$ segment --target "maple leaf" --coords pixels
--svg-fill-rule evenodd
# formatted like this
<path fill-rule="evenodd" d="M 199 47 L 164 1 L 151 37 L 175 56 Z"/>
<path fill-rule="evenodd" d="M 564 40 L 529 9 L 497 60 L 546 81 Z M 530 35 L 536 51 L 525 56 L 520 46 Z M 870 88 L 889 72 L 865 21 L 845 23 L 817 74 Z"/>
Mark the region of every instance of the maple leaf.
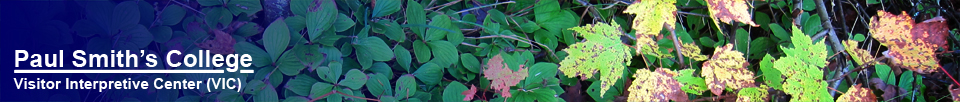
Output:
<path fill-rule="evenodd" d="M 676 13 L 677 9 L 675 5 L 676 0 L 647 0 L 643 2 L 637 1 L 627 7 L 628 8 L 622 12 L 625 13 L 638 15 L 633 19 L 632 29 L 636 30 L 635 36 L 637 39 L 636 44 L 637 50 L 637 54 L 642 54 L 642 52 L 660 52 L 656 49 L 659 49 L 655 41 L 653 41 L 652 36 L 655 36 L 659 34 L 664 26 L 672 27 L 676 18 Z M 660 55 L 660 53 L 651 53 L 654 55 Z"/>
<path fill-rule="evenodd" d="M 629 64 L 632 57 L 629 52 L 631 50 L 627 46 L 620 42 L 620 36 L 623 34 L 619 26 L 615 21 L 613 24 L 606 24 L 602 23 L 585 25 L 585 26 L 569 28 L 569 30 L 572 30 L 576 32 L 586 40 L 585 42 L 576 43 L 563 50 L 568 53 L 568 56 L 561 61 L 559 69 L 566 77 L 571 78 L 578 76 L 582 76 L 581 79 L 585 80 L 593 77 L 595 73 L 599 71 L 601 84 L 601 96 L 621 78 L 625 65 L 623 64 Z"/>
<path fill-rule="evenodd" d="M 471 88 L 470 89 L 463 92 L 461 93 L 466 96 L 464 97 L 463 101 L 468 101 L 472 100 L 475 95 L 477 92 L 477 87 L 475 85 L 471 85 Z"/>
<path fill-rule="evenodd" d="M 703 61 L 707 59 L 708 58 L 704 55 L 700 54 L 701 50 L 698 45 L 691 43 L 684 43 L 683 45 L 682 43 L 683 52 L 682 50 L 683 55 L 685 55 L 697 61 Z"/>
<path fill-rule="evenodd" d="M 524 65 L 521 64 L 519 69 L 516 72 L 510 69 L 503 60 L 500 54 L 499 54 L 489 59 L 486 65 L 487 69 L 484 70 L 484 75 L 488 80 L 492 80 L 490 86 L 494 89 L 501 93 L 502 97 L 511 97 L 510 90 L 509 92 L 511 86 L 514 86 L 527 77 L 528 73 Z"/>
<path fill-rule="evenodd" d="M 857 84 L 859 85 L 855 85 L 847 90 L 847 92 L 846 92 L 837 99 L 837 102 L 877 102 L 876 97 L 870 89 L 861 87 L 861 84 Z"/>
<path fill-rule="evenodd" d="M 826 45 L 822 41 L 814 43 L 811 38 L 802 33 L 800 29 L 793 25 L 793 34 L 790 40 L 794 43 L 794 48 L 788 48 L 781 46 L 786 56 L 779 59 L 774 62 L 774 68 L 780 71 L 788 79 L 784 80 L 783 89 L 784 93 L 792 95 L 791 101 L 807 102 L 812 101 L 832 101 L 833 99 L 827 91 L 828 82 L 822 80 L 823 76 L 823 72 L 820 68 L 825 66 L 828 62 L 826 61 L 827 55 Z"/>
<path fill-rule="evenodd" d="M 235 49 L 233 47 L 236 42 L 231 35 L 228 34 L 222 31 L 215 29 L 211 29 L 214 35 L 214 39 L 210 40 L 207 40 L 201 43 L 195 43 L 199 48 L 210 50 L 211 53 L 218 54 L 233 54 Z"/>
<path fill-rule="evenodd" d="M 738 102 L 763 102 L 768 99 L 768 92 L 769 91 L 765 90 L 769 88 L 765 85 L 761 85 L 761 87 L 758 87 L 744 88 L 739 91 L 737 95 L 738 96 L 737 101 Z"/>
<path fill-rule="evenodd" d="M 750 12 L 748 12 L 749 7 L 747 4 L 746 0 L 706 0 L 708 8 L 710 12 L 711 18 L 713 18 L 714 22 L 721 21 L 730 25 L 734 20 L 743 23 L 748 24 L 754 27 L 760 26 L 756 24 L 751 20 Z M 718 22 L 714 24 L 719 24 Z"/>
<path fill-rule="evenodd" d="M 872 36 L 884 45 L 888 46 L 890 50 L 884 52 L 884 56 L 890 58 L 893 65 L 899 66 L 923 74 L 927 74 L 936 71 L 936 69 L 942 67 L 936 62 L 939 62 L 934 52 L 940 47 L 947 48 L 945 39 L 948 30 L 945 21 L 942 17 L 936 17 L 918 24 L 913 22 L 913 19 L 904 12 L 900 15 L 895 15 L 885 11 L 879 10 L 877 16 L 871 18 L 870 29 Z"/>
<path fill-rule="evenodd" d="M 712 92 L 716 95 L 720 95 L 725 87 L 725 86 L 734 89 L 739 89 L 747 87 L 755 87 L 755 82 L 753 78 L 754 73 L 750 71 L 746 68 L 747 63 L 742 53 L 738 51 L 732 50 L 733 46 L 732 44 L 727 44 L 727 45 L 719 47 L 715 50 L 713 56 L 709 61 L 704 62 L 702 70 L 702 75 L 705 79 L 707 85 Z"/>
<path fill-rule="evenodd" d="M 675 100 L 673 101 L 684 102 L 688 100 L 687 96 L 681 89 L 682 85 L 675 79 L 673 77 L 677 76 L 677 73 L 665 68 L 658 68 L 652 72 L 646 69 L 638 69 L 634 76 L 635 78 L 632 83 L 628 90 L 630 92 L 628 98 L 628 102 L 655 101 L 660 101 L 665 102 L 669 100 Z"/>
<path fill-rule="evenodd" d="M 847 52 L 853 57 L 854 61 L 862 65 L 871 65 L 875 64 L 874 60 L 875 60 L 874 56 L 873 56 L 866 50 L 858 48 L 857 45 L 858 42 L 854 40 L 848 40 L 844 42 L 843 43 L 844 47 L 845 47 Z"/>

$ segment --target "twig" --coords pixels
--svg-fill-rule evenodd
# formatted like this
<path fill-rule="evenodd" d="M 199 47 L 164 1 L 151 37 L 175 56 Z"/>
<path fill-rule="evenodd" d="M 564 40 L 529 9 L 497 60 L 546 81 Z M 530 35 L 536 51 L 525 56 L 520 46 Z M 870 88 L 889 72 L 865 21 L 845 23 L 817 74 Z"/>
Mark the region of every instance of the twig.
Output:
<path fill-rule="evenodd" d="M 547 48 L 542 50 L 546 50 L 551 56 L 554 60 L 554 61 L 558 61 L 561 60 L 557 56 L 553 50 L 553 48 L 550 48 L 547 46 L 537 42 L 535 42 L 531 40 L 523 38 L 518 38 L 517 36 L 513 35 L 508 35 L 510 36 L 504 35 L 488 35 L 490 36 L 472 37 L 466 37 L 464 38 L 471 39 L 479 39 L 498 38 L 504 38 L 516 40 L 527 44 L 534 45 L 534 44 L 538 45 L 543 48 Z"/>
<path fill-rule="evenodd" d="M 205 15 L 204 13 L 197 10 L 185 4 L 179 2 L 175 0 L 171 0 L 171 1 L 180 5 L 193 11 L 197 12 L 197 13 L 202 15 L 205 16 Z"/>
<path fill-rule="evenodd" d="M 687 12 L 681 11 L 677 11 L 678 14 L 690 15 L 704 17 L 710 17 L 710 16 L 702 14 Z"/>
<path fill-rule="evenodd" d="M 671 37 L 670 37 L 673 41 L 673 43 L 677 52 L 679 65 L 683 66 L 684 60 L 683 61 L 682 47 L 680 42 L 677 36 L 676 35 L 674 27 L 669 24 L 666 24 L 666 23 L 662 25 L 667 28 L 671 33 Z"/>
<path fill-rule="evenodd" d="M 507 1 L 505 2 L 500 2 L 492 4 L 480 6 L 479 7 L 475 7 L 463 10 L 456 12 L 456 14 L 460 14 L 461 13 L 470 11 L 478 9 L 487 7 L 492 6 L 498 5 L 511 3 L 515 3 L 515 1 Z"/>
<path fill-rule="evenodd" d="M 455 1 L 447 3 L 437 6 L 426 9 L 423 10 L 430 10 L 437 9 L 439 9 L 437 8 L 442 9 L 448 6 L 461 2 L 463 0 L 459 0 Z"/>
<path fill-rule="evenodd" d="M 736 94 L 729 94 L 721 96 L 707 97 L 691 100 L 690 101 L 690 102 L 694 102 L 709 101 L 718 101 L 722 99 L 731 98 L 736 98 Z"/>
<path fill-rule="evenodd" d="M 827 11 L 826 6 L 823 1 L 824 0 L 815 0 L 817 8 L 819 12 L 818 12 L 822 19 L 820 20 L 825 23 L 823 23 L 824 28 L 828 31 L 828 38 L 832 43 L 834 51 L 839 52 L 844 51 L 844 49 L 841 45 L 838 38 L 837 37 L 834 30 L 835 29 L 832 25 L 832 22 L 828 12 Z M 841 68 L 837 71 L 840 71 L 834 76 L 839 78 L 840 74 L 846 74 L 848 70 L 842 65 L 841 64 Z M 831 84 L 831 87 L 837 87 L 839 86 L 841 81 L 836 81 Z M 833 96 L 836 95 L 836 91 L 831 90 L 829 95 Z"/>

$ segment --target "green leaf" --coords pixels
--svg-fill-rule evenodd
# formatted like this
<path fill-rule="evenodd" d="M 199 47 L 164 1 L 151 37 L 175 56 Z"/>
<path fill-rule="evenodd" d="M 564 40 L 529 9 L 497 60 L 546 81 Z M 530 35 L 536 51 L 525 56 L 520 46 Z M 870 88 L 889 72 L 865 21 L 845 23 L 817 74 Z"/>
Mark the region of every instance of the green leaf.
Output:
<path fill-rule="evenodd" d="M 246 13 L 248 15 L 253 15 L 262 10 L 263 9 L 261 5 L 260 0 L 231 0 L 225 6 L 232 12 L 234 16 L 238 15 L 242 13 Z"/>
<path fill-rule="evenodd" d="M 181 21 L 184 17 L 186 11 L 181 6 L 177 5 L 170 5 L 166 7 L 165 7 L 163 11 L 162 10 L 160 18 L 161 24 L 162 25 L 175 25 L 181 22 Z"/>
<path fill-rule="evenodd" d="M 525 79 L 527 84 L 532 84 L 535 82 L 543 82 L 549 78 L 554 78 L 557 76 L 557 72 L 559 67 L 557 64 L 551 63 L 546 63 L 540 62 L 542 63 L 537 63 L 530 67 L 530 72 L 529 70 L 527 79 Z"/>
<path fill-rule="evenodd" d="M 771 30 L 776 38 L 780 39 L 779 40 L 778 42 L 783 41 L 789 41 L 790 37 L 790 33 L 783 29 L 783 27 L 778 24 L 769 24 Z"/>
<path fill-rule="evenodd" d="M 342 73 L 342 63 L 334 61 L 335 62 L 330 62 L 327 67 L 321 67 L 317 68 L 317 73 L 320 78 L 328 82 L 336 82 L 340 77 Z"/>
<path fill-rule="evenodd" d="M 315 82 L 315 83 L 311 85 L 311 87 L 309 91 L 309 97 L 315 98 L 330 92 L 332 91 L 333 85 L 327 83 L 321 82 Z"/>
<path fill-rule="evenodd" d="M 763 58 L 760 63 L 760 69 L 763 74 L 763 78 L 765 83 L 769 86 L 775 89 L 782 90 L 782 85 L 783 79 L 780 71 L 777 71 L 779 70 L 773 68 L 773 62 L 774 58 L 768 54 L 766 54 Z"/>
<path fill-rule="evenodd" d="M 286 48 L 289 42 L 290 38 L 290 33 L 285 22 L 281 20 L 283 18 L 279 18 L 273 22 L 266 28 L 262 37 L 264 45 L 266 52 L 270 55 L 271 61 L 272 62 L 276 62 L 279 58 Z"/>
<path fill-rule="evenodd" d="M 860 42 L 865 41 L 865 39 L 866 39 L 864 35 L 862 34 L 857 33 L 853 38 L 853 39 L 857 41 L 862 41 Z"/>
<path fill-rule="evenodd" d="M 679 82 L 684 86 L 680 88 L 685 92 L 697 95 L 702 95 L 702 93 L 709 89 L 706 85 L 706 81 L 701 77 L 696 77 L 700 75 L 694 75 L 695 69 L 685 69 L 679 71 L 679 75 L 674 77 Z"/>
<path fill-rule="evenodd" d="M 875 69 L 878 77 L 884 81 L 884 82 L 888 84 L 892 84 L 896 83 L 896 79 L 895 75 L 891 72 L 891 67 L 890 67 L 887 65 L 879 64 L 875 66 Z"/>
<path fill-rule="evenodd" d="M 745 30 L 741 28 L 736 30 L 736 39 L 735 39 L 737 44 L 736 45 L 736 50 L 742 52 L 747 52 L 749 46 L 748 46 L 751 39 L 750 38 L 749 33 Z"/>
<path fill-rule="evenodd" d="M 366 75 L 370 76 L 370 80 L 367 80 L 366 85 L 367 88 L 369 92 L 373 95 L 377 97 L 388 96 L 392 96 L 394 91 L 389 79 L 383 74 L 368 74 Z"/>
<path fill-rule="evenodd" d="M 441 67 L 447 67 L 459 61 L 456 47 L 454 46 L 450 43 L 446 41 L 432 41 L 427 44 L 432 50 L 432 52 L 435 56 L 437 61 L 437 65 Z"/>
<path fill-rule="evenodd" d="M 708 37 L 702 37 L 698 40 L 700 41 L 700 45 L 708 47 L 715 47 L 714 44 L 715 46 L 717 42 L 712 39 L 711 39 Z"/>
<path fill-rule="evenodd" d="M 915 78 L 914 79 L 913 71 L 905 71 L 900 75 L 900 79 L 898 85 L 901 88 L 905 90 L 910 91 L 914 90 L 914 86 L 913 86 Z"/>
<path fill-rule="evenodd" d="M 197 1 L 200 5 L 205 6 L 212 6 L 221 5 L 225 2 L 222 0 L 201 0 Z"/>
<path fill-rule="evenodd" d="M 108 35 L 118 34 L 119 30 L 127 30 L 131 28 L 136 26 L 139 21 L 140 17 L 140 13 L 138 9 L 139 8 L 136 1 L 126 1 L 116 5 L 113 10 L 110 27 L 110 32 Z"/>
<path fill-rule="evenodd" d="M 775 42 L 770 39 L 767 37 L 758 37 L 760 38 L 753 39 L 750 44 L 750 49 L 749 47 L 748 55 L 750 59 L 760 59 L 763 54 L 767 54 L 766 51 L 769 50 L 775 46 Z"/>
<path fill-rule="evenodd" d="M 355 23 L 353 20 L 353 19 L 346 15 L 341 13 L 339 13 L 339 14 L 336 21 L 332 24 L 336 26 L 333 26 L 336 32 L 342 32 L 347 30 L 355 25 Z"/>
<path fill-rule="evenodd" d="M 811 11 L 815 9 L 816 7 L 815 2 L 811 0 L 805 0 L 803 1 L 802 2 L 802 9 L 806 11 Z M 821 26 L 819 25 L 818 25 L 816 26 Z"/>
<path fill-rule="evenodd" d="M 398 64 L 401 64 L 398 66 L 401 66 L 404 70 L 405 71 L 410 72 L 410 65 L 412 62 L 412 58 L 409 51 L 405 48 L 402 46 L 395 46 L 393 50 L 394 51 L 394 55 L 396 55 L 396 59 Z"/>
<path fill-rule="evenodd" d="M 513 102 L 532 102 L 535 100 L 537 100 L 541 102 L 556 102 L 558 101 L 556 95 L 558 95 L 555 91 L 547 89 L 539 89 L 535 90 L 532 90 L 528 92 L 523 91 L 511 90 L 511 93 L 517 95 L 514 97 L 507 98 L 508 101 Z"/>
<path fill-rule="evenodd" d="M 396 84 L 395 91 L 396 97 L 401 98 L 405 98 L 413 96 L 417 93 L 417 87 L 416 80 L 414 79 L 412 74 L 407 74 L 409 75 L 404 75 L 397 79 Z"/>
<path fill-rule="evenodd" d="M 399 102 L 398 99 L 394 98 L 396 97 L 387 96 L 383 96 L 385 97 L 381 97 L 379 98 L 380 102 Z M 411 101 L 407 100 L 407 102 L 417 102 L 415 101 Z"/>
<path fill-rule="evenodd" d="M 377 73 L 387 75 L 392 75 L 388 77 L 388 78 L 392 79 L 393 75 L 393 70 L 390 65 L 387 64 L 383 62 L 377 62 L 373 64 L 373 66 L 369 69 L 364 69 L 362 70 L 368 71 L 373 73 Z"/>
<path fill-rule="evenodd" d="M 336 3 L 332 0 L 324 0 L 315 8 L 308 8 L 306 18 L 306 23 L 307 31 L 309 35 L 309 40 L 317 39 L 324 31 L 329 30 L 337 18 L 339 13 L 336 7 Z"/>
<path fill-rule="evenodd" d="M 428 61 L 430 61 L 430 59 L 432 56 L 431 51 L 432 51 L 430 47 L 424 42 L 420 40 L 418 40 L 413 42 L 414 53 L 416 58 L 419 63 L 424 63 Z"/>
<path fill-rule="evenodd" d="M 380 0 L 382 1 L 377 1 L 372 13 L 372 16 L 375 17 L 379 17 L 387 15 L 389 15 L 400 10 L 401 0 Z"/>
<path fill-rule="evenodd" d="M 446 31 L 434 28 L 431 28 L 426 31 L 426 34 L 424 38 L 426 42 L 427 41 L 440 40 L 446 36 L 448 32 L 446 32 Z M 432 21 L 428 24 L 431 26 L 433 26 L 441 28 L 447 28 L 450 26 L 451 26 L 449 17 L 445 15 L 437 15 L 431 18 Z"/>
<path fill-rule="evenodd" d="M 306 96 L 310 95 L 311 87 L 312 86 L 319 81 L 316 80 L 307 75 L 297 75 L 297 76 L 288 82 L 287 83 L 285 87 L 285 89 L 286 89 L 293 92 L 297 94 L 297 95 Z"/>
<path fill-rule="evenodd" d="M 230 24 L 230 22 L 232 22 L 234 16 L 231 13 L 231 12 L 224 8 L 216 7 L 214 8 L 205 9 L 202 11 L 206 14 L 205 17 L 204 21 L 206 22 L 208 26 L 214 26 L 221 25 L 225 26 Z"/>
<path fill-rule="evenodd" d="M 142 48 L 146 47 L 153 42 L 154 39 L 149 30 L 142 25 L 137 24 L 130 29 L 124 31 L 120 34 L 116 36 L 114 36 L 114 39 L 118 39 L 117 43 L 121 45 L 127 44 L 137 48 Z"/>
<path fill-rule="evenodd" d="M 534 33 L 532 32 L 536 31 L 540 29 L 540 26 L 533 22 L 526 22 L 528 23 L 524 23 L 520 25 L 521 31 L 527 33 Z"/>
<path fill-rule="evenodd" d="M 867 4 L 872 4 L 870 5 L 875 4 L 883 3 L 877 0 L 867 0 L 867 2 L 866 0 Z"/>
<path fill-rule="evenodd" d="M 376 23 L 380 23 L 378 27 L 378 29 L 382 29 L 384 30 L 383 34 L 387 37 L 395 41 L 400 42 L 404 42 L 406 39 L 405 33 L 398 23 L 390 20 L 380 20 L 380 21 Z"/>
<path fill-rule="evenodd" d="M 248 42 L 242 41 L 238 42 L 234 45 L 234 48 L 237 54 L 246 54 L 250 55 L 253 60 L 252 62 L 254 66 L 259 67 L 261 67 L 269 65 L 272 63 L 269 59 L 269 56 L 264 50 L 257 46 Z"/>
<path fill-rule="evenodd" d="M 153 41 L 155 41 L 159 43 L 163 43 L 170 40 L 173 32 L 171 28 L 167 26 L 158 26 L 156 27 L 148 29 L 150 30 L 150 31 L 153 35 Z"/>
<path fill-rule="evenodd" d="M 479 73 L 480 72 L 480 68 L 481 66 L 479 61 L 475 56 L 470 54 L 465 53 L 460 55 L 460 59 L 462 63 L 462 64 L 465 68 L 471 72 L 475 73 Z"/>
<path fill-rule="evenodd" d="M 430 85 L 435 85 L 439 84 L 441 79 L 443 76 L 442 69 L 444 68 L 437 65 L 438 64 L 430 63 L 426 63 L 421 66 L 415 73 L 414 71 L 414 76 L 415 76 L 425 84 Z"/>
<path fill-rule="evenodd" d="M 279 71 L 288 76 L 292 76 L 296 75 L 300 73 L 300 71 L 306 67 L 303 63 L 310 63 L 308 62 L 302 62 L 300 57 L 305 57 L 300 55 L 299 51 L 295 50 L 292 49 L 285 52 L 281 58 L 281 59 L 276 62 L 278 65 Z"/>
<path fill-rule="evenodd" d="M 423 9 L 424 9 L 419 3 L 414 0 L 407 0 L 407 8 L 405 11 L 405 15 L 407 22 L 407 24 L 419 24 L 423 25 L 426 24 L 426 15 Z M 423 27 L 410 27 L 411 31 L 421 37 L 425 37 L 425 28 Z"/>
<path fill-rule="evenodd" d="M 466 97 L 466 96 L 461 93 L 469 89 L 466 86 L 459 82 L 454 81 L 447 85 L 443 92 L 442 98 L 444 102 L 466 102 L 462 100 Z"/>
<path fill-rule="evenodd" d="M 314 2 L 314 0 L 293 0 L 288 4 L 290 4 L 289 7 L 290 11 L 295 15 L 300 16 L 306 16 L 307 14 L 307 10 L 308 8 L 316 6 Z"/>
<path fill-rule="evenodd" d="M 292 97 L 288 97 L 284 100 L 282 101 L 285 102 L 309 102 L 307 101 L 311 100 L 306 97 L 298 96 L 294 96 Z"/>
<path fill-rule="evenodd" d="M 278 97 L 277 92 L 273 86 L 271 85 L 269 85 L 263 89 L 253 97 L 255 102 L 277 102 L 279 101 Z"/>
<path fill-rule="evenodd" d="M 571 15 L 572 13 L 567 10 L 566 11 L 561 9 L 558 0 L 543 0 L 536 3 L 533 10 L 534 11 L 536 23 L 545 29 L 551 31 L 560 31 L 569 28 L 577 26 L 577 19 L 573 17 L 580 17 L 577 15 Z"/>
<path fill-rule="evenodd" d="M 364 68 L 369 68 L 369 67 L 372 63 L 372 61 L 388 61 L 394 58 L 394 54 L 388 46 L 383 40 L 378 37 L 368 37 L 360 40 L 359 39 L 359 44 L 357 44 L 358 49 L 356 49 L 357 53 L 357 58 L 358 60 Z"/>
<path fill-rule="evenodd" d="M 345 78 L 338 83 L 339 85 L 346 86 L 352 89 L 359 89 L 367 82 L 368 76 L 367 76 L 359 70 L 355 69 L 351 69 L 346 73 Z"/>

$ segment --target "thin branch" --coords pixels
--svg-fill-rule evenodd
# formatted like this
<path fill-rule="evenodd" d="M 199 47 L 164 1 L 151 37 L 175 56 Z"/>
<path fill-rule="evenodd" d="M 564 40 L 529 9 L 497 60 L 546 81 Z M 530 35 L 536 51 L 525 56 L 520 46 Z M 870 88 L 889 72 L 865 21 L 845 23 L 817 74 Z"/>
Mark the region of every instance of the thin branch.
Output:
<path fill-rule="evenodd" d="M 558 61 L 560 60 L 555 53 L 552 48 L 547 47 L 547 46 L 537 42 L 535 42 L 531 40 L 523 38 L 519 38 L 518 36 L 512 35 L 506 36 L 508 35 L 488 35 L 490 36 L 472 37 L 466 37 L 464 38 L 471 39 L 480 39 L 499 38 L 505 38 L 519 41 L 520 42 L 528 44 L 533 45 L 535 44 L 540 46 L 542 48 L 547 48 L 542 50 L 546 50 L 551 56 L 554 60 L 554 61 Z"/>
<path fill-rule="evenodd" d="M 844 51 L 843 45 L 842 47 L 840 43 L 840 42 L 837 36 L 836 37 L 835 29 L 832 24 L 832 22 L 828 12 L 827 13 L 826 5 L 823 0 L 815 0 L 818 11 L 819 14 L 822 19 L 821 20 L 823 23 L 824 28 L 827 30 L 829 35 L 826 37 L 832 42 L 831 46 L 832 44 L 834 51 L 839 52 Z M 841 76 L 839 75 L 841 74 L 847 74 L 848 69 L 843 65 L 845 64 L 841 64 L 839 71 L 835 77 Z M 831 83 L 831 87 L 837 87 L 839 86 L 841 81 L 838 81 Z M 836 91 L 831 90 L 829 95 L 833 96 L 836 95 Z"/>
<path fill-rule="evenodd" d="M 738 96 L 735 94 L 728 94 L 726 95 L 721 96 L 707 97 L 691 100 L 690 101 L 690 102 L 694 102 L 711 101 L 719 101 L 723 99 L 731 98 L 735 98 Z"/>
<path fill-rule="evenodd" d="M 687 12 L 681 11 L 677 11 L 678 14 L 690 15 L 695 16 L 706 17 L 710 17 L 710 16 L 702 14 Z"/>
<path fill-rule="evenodd" d="M 683 66 L 684 60 L 683 61 L 682 47 L 680 42 L 675 32 L 675 30 L 673 26 L 670 26 L 670 24 L 666 24 L 665 22 L 664 26 L 671 32 L 671 37 L 670 37 L 673 41 L 673 43 L 677 52 L 678 57 L 677 58 L 679 59 L 677 59 L 681 66 Z"/>
<path fill-rule="evenodd" d="M 442 9 L 448 6 L 461 2 L 463 0 L 459 0 L 455 1 L 447 3 L 437 6 L 426 9 L 423 10 L 431 10 L 431 11 L 435 9 Z"/>
<path fill-rule="evenodd" d="M 193 11 L 197 12 L 197 13 L 202 15 L 205 16 L 205 15 L 204 13 L 197 10 L 185 4 L 179 2 L 175 0 L 171 0 L 171 1 L 180 5 L 183 7 L 187 8 Z"/>
<path fill-rule="evenodd" d="M 487 7 L 492 6 L 500 5 L 502 4 L 515 3 L 515 1 L 506 1 L 504 2 L 500 2 L 492 4 L 480 6 L 479 7 L 475 7 L 463 10 L 456 12 L 456 14 L 461 14 L 459 13 L 467 12 L 478 9 Z"/>

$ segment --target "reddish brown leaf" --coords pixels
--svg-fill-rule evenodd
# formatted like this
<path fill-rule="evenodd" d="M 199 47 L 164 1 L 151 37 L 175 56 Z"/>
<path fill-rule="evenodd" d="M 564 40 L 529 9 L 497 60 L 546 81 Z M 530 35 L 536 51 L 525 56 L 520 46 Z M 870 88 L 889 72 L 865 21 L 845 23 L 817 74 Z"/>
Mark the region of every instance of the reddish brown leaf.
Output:
<path fill-rule="evenodd" d="M 837 102 L 877 102 L 876 98 L 877 98 L 869 88 L 865 88 L 861 87 L 860 88 L 861 84 L 858 84 L 848 89 L 848 91 L 846 92 L 837 99 Z"/>
<path fill-rule="evenodd" d="M 734 21 L 736 21 L 753 26 L 754 27 L 760 26 L 756 24 L 751 20 L 751 16 L 748 10 L 751 6 L 747 5 L 747 0 L 706 0 L 708 8 L 710 11 L 711 16 L 715 21 L 721 21 L 725 23 L 730 24 Z"/>
<path fill-rule="evenodd" d="M 503 60 L 503 58 L 498 54 L 490 59 L 486 65 L 487 69 L 484 70 L 484 74 L 487 79 L 491 81 L 490 87 L 497 91 L 504 97 L 511 97 L 510 90 L 509 92 L 511 86 L 514 86 L 527 77 L 528 73 L 524 65 L 521 64 L 519 69 L 516 72 L 510 69 Z"/>
<path fill-rule="evenodd" d="M 201 43 L 197 43 L 196 45 L 201 48 L 204 49 L 210 50 L 211 53 L 220 54 L 230 54 L 234 53 L 234 49 L 233 47 L 236 42 L 233 38 L 233 37 L 226 33 L 222 31 L 215 29 L 211 29 L 211 30 L 214 35 L 214 39 L 207 40 Z"/>
<path fill-rule="evenodd" d="M 471 85 L 471 88 L 470 89 L 463 92 L 461 93 L 466 96 L 464 97 L 463 101 L 468 101 L 472 100 L 475 95 L 477 92 L 477 87 L 475 85 Z"/>
<path fill-rule="evenodd" d="M 732 50 L 733 46 L 732 44 L 727 44 L 727 45 L 719 47 L 715 50 L 710 60 L 704 62 L 701 76 L 703 76 L 709 89 L 716 95 L 720 95 L 725 87 L 735 89 L 739 89 L 749 87 L 755 87 L 755 82 L 753 78 L 754 73 L 750 71 L 746 68 L 747 63 L 742 53 L 734 50 Z"/>
<path fill-rule="evenodd" d="M 938 60 L 934 52 L 941 47 L 947 48 L 945 39 L 948 30 L 942 17 L 936 17 L 918 24 L 913 22 L 913 19 L 904 12 L 903 15 L 896 15 L 880 10 L 877 16 L 871 18 L 870 29 L 872 36 L 884 45 L 888 46 L 890 50 L 884 52 L 884 56 L 891 59 L 892 65 L 898 66 L 904 68 L 923 74 L 927 74 L 936 71 L 936 69 L 942 67 L 938 64 Z"/>
<path fill-rule="evenodd" d="M 638 69 L 634 76 L 637 79 L 633 80 L 633 81 L 628 90 L 630 92 L 628 97 L 628 101 L 632 102 L 651 101 L 660 101 L 665 102 L 671 100 L 682 102 L 688 101 L 686 93 L 681 89 L 682 85 L 675 79 L 673 77 L 677 76 L 677 73 L 668 69 L 664 68 L 657 68 L 656 71 L 652 72 L 646 69 Z"/>

